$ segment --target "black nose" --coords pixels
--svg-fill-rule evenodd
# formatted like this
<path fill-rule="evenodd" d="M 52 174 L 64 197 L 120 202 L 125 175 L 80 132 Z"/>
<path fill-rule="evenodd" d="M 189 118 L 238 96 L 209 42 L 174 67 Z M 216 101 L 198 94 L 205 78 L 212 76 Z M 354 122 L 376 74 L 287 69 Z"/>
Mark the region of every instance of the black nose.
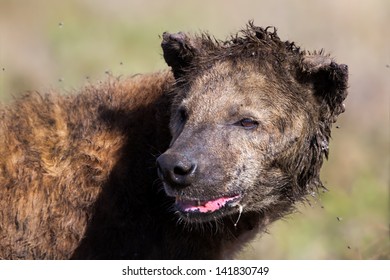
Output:
<path fill-rule="evenodd" d="M 158 157 L 157 162 L 157 167 L 160 178 L 165 181 L 173 187 L 177 187 L 178 188 L 187 186 L 191 184 L 195 176 L 197 165 L 186 157 L 180 154 L 169 153 L 165 153 Z"/>

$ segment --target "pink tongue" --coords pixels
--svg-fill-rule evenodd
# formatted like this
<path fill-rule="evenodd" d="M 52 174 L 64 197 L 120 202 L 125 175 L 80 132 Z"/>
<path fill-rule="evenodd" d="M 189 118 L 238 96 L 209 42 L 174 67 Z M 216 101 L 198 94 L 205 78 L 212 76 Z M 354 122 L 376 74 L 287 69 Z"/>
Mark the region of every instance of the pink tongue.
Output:
<path fill-rule="evenodd" d="M 184 200 L 182 201 L 178 199 L 175 200 L 177 204 L 183 211 L 187 212 L 191 212 L 195 211 L 203 213 L 209 212 L 213 212 L 220 209 L 224 206 L 225 206 L 227 202 L 231 201 L 237 198 L 239 196 L 236 196 L 232 197 L 224 197 L 209 201 L 201 201 L 200 204 L 202 205 L 196 205 L 199 204 L 195 201 Z"/>

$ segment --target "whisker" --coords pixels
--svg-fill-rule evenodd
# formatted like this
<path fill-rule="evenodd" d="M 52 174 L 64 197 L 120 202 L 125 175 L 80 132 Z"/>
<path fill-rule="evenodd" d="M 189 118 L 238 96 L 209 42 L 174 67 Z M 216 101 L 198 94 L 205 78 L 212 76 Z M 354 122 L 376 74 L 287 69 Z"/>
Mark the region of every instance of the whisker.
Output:
<path fill-rule="evenodd" d="M 237 219 L 235 223 L 234 222 L 234 227 L 237 227 L 237 225 L 241 217 L 243 210 L 243 206 L 240 204 L 236 205 L 239 207 L 239 214 Z"/>

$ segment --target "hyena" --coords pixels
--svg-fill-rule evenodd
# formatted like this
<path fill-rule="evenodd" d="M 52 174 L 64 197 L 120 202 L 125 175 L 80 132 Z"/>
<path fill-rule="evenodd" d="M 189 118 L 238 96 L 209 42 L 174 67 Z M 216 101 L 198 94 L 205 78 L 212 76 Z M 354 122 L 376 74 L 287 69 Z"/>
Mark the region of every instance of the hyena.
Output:
<path fill-rule="evenodd" d="M 30 92 L 0 110 L 0 148 L 0 259 L 207 259 L 230 258 L 248 241 L 274 221 L 291 212 L 299 201 L 322 187 L 319 174 L 323 159 L 327 157 L 332 124 L 344 110 L 343 102 L 347 94 L 348 68 L 321 52 L 302 51 L 295 43 L 281 40 L 273 27 L 262 28 L 250 23 L 243 30 L 223 41 L 215 39 L 205 33 L 198 35 L 164 33 L 162 37 L 163 56 L 170 69 L 156 73 L 123 78 L 112 77 L 102 84 L 85 86 L 76 94 L 63 94 Z"/>

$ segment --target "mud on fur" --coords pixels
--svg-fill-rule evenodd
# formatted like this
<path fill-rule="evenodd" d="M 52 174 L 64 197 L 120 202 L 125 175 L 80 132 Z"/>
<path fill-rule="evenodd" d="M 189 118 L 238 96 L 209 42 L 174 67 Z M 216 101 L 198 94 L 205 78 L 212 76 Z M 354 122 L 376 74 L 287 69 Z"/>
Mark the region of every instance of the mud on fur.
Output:
<path fill-rule="evenodd" d="M 328 157 L 328 146 L 332 125 L 344 110 L 343 102 L 347 95 L 348 68 L 322 52 L 306 52 L 291 42 L 280 40 L 275 28 L 262 28 L 250 23 L 243 30 L 223 41 L 217 40 L 208 34 L 164 33 L 162 37 L 163 55 L 170 69 L 156 73 L 124 78 L 110 78 L 102 84 L 86 86 L 73 95 L 31 92 L 0 109 L 0 199 L 0 259 L 204 259 L 231 258 L 248 241 L 274 221 L 291 212 L 295 204 L 322 187 L 319 173 L 324 157 Z M 156 161 L 154 155 L 156 150 L 161 152 Z"/>

